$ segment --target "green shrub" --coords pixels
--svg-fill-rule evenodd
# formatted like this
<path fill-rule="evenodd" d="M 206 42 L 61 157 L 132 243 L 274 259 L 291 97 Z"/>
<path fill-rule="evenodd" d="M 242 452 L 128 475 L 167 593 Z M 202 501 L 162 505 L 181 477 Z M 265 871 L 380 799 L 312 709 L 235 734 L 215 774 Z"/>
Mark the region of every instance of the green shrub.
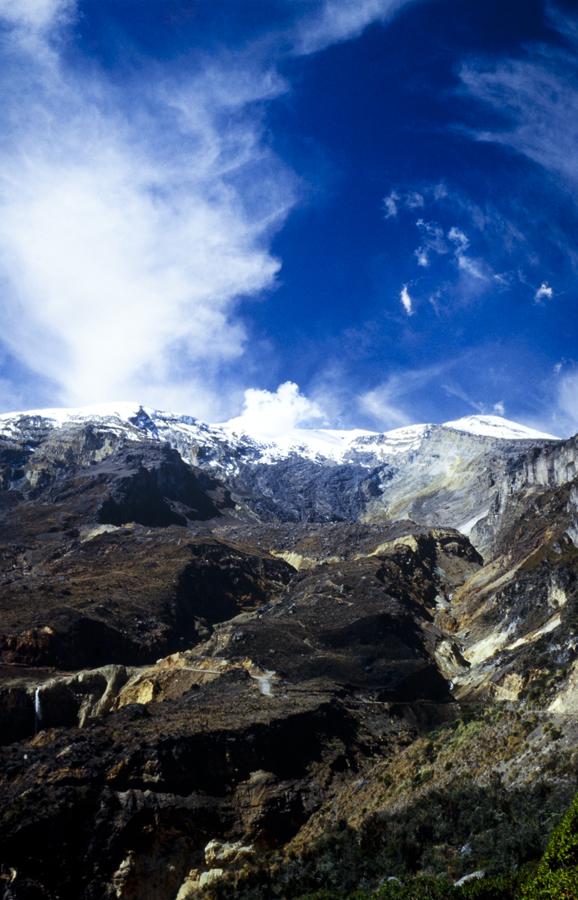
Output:
<path fill-rule="evenodd" d="M 520 896 L 526 900 L 577 900 L 578 896 L 578 794 L 565 816 L 553 833 L 535 874 L 522 889 Z"/>

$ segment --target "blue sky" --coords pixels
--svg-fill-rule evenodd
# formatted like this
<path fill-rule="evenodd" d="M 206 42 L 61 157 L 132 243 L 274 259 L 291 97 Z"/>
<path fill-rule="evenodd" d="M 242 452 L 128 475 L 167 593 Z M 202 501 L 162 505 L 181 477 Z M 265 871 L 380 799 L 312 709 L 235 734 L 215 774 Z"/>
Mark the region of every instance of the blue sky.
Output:
<path fill-rule="evenodd" d="M 389 428 L 412 422 L 442 421 L 474 413 L 496 413 L 563 435 L 578 430 L 576 271 L 578 264 L 578 16 L 575 4 L 519 0 L 215 0 L 0 0 L 0 134 L 0 294 L 1 300 L 0 407 L 7 409 L 131 398 L 216 421 L 277 405 L 283 427 L 300 424 Z"/>

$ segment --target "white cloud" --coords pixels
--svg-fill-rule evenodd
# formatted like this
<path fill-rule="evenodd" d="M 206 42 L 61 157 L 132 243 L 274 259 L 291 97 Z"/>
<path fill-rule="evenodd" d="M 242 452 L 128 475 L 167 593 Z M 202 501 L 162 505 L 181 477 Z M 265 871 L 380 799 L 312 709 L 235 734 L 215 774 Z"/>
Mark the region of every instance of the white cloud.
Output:
<path fill-rule="evenodd" d="M 287 381 L 279 386 L 275 392 L 264 390 L 250 389 L 245 392 L 243 412 L 239 416 L 226 422 L 228 427 L 238 432 L 272 437 L 286 435 L 299 426 L 307 426 L 324 424 L 324 414 L 319 405 L 301 393 L 297 384 Z"/>
<path fill-rule="evenodd" d="M 435 314 L 439 316 L 443 313 L 444 306 L 441 302 L 444 296 L 444 288 L 439 288 L 429 296 L 428 301 L 434 310 Z"/>
<path fill-rule="evenodd" d="M 477 401 L 464 389 L 460 383 L 452 380 L 443 384 L 443 389 L 448 395 L 461 400 L 465 403 L 472 409 L 481 414 L 485 412 L 486 408 L 484 404 Z"/>
<path fill-rule="evenodd" d="M 296 52 L 302 54 L 314 53 L 331 45 L 357 37 L 370 25 L 376 22 L 384 22 L 395 14 L 401 8 L 414 0 L 323 0 L 310 15 L 301 19 L 296 32 L 295 47 Z"/>
<path fill-rule="evenodd" d="M 448 232 L 448 237 L 457 247 L 459 251 L 464 251 L 468 249 L 470 242 L 466 234 L 462 230 L 455 226 L 452 226 Z"/>
<path fill-rule="evenodd" d="M 433 252 L 439 255 L 445 255 L 450 251 L 442 228 L 437 222 L 427 222 L 421 218 L 416 221 L 416 227 L 420 230 L 424 248 Z"/>
<path fill-rule="evenodd" d="M 443 257 L 451 252 L 460 270 L 480 280 L 485 280 L 487 276 L 483 264 L 478 260 L 472 259 L 466 252 L 471 244 L 465 232 L 456 226 L 451 226 L 446 235 L 440 225 L 435 222 L 427 222 L 422 219 L 417 219 L 416 224 L 421 231 L 423 243 L 414 252 L 419 266 L 428 267 L 430 260 L 430 252 Z"/>
<path fill-rule="evenodd" d="M 397 405 L 396 398 L 391 396 L 390 390 L 386 387 L 382 387 L 367 392 L 360 397 L 360 408 L 362 412 L 368 416 L 386 430 L 404 426 L 412 423 L 407 413 Z"/>
<path fill-rule="evenodd" d="M 390 193 L 383 200 L 383 204 L 386 219 L 398 217 L 397 216 L 401 209 L 411 211 L 425 207 L 425 198 L 423 194 L 417 191 L 409 191 L 402 194 L 393 188 Z"/>
<path fill-rule="evenodd" d="M 0 0 L 0 41 L 4 52 L 0 78 L 3 101 L 0 111 L 0 257 L 2 340 L 10 353 L 54 392 L 53 402 L 84 403 L 129 396 L 163 406 L 192 410 L 202 417 L 218 418 L 228 414 L 221 397 L 240 392 L 239 375 L 232 375 L 232 361 L 240 360 L 248 343 L 240 303 L 273 287 L 281 263 L 270 254 L 271 237 L 295 202 L 295 179 L 269 148 L 262 120 L 262 105 L 287 89 L 274 67 L 275 56 L 310 53 L 357 36 L 372 22 L 383 22 L 412 0 L 313 0 L 284 31 L 268 35 L 269 61 L 254 51 L 245 58 L 215 58 L 198 73 L 193 57 L 190 66 L 155 67 L 145 61 L 120 84 L 77 56 L 72 71 L 59 55 L 67 25 L 75 23 L 76 0 Z M 419 194 L 413 191 L 405 201 L 420 206 Z"/>
<path fill-rule="evenodd" d="M 458 268 L 477 279 L 485 280 L 486 276 L 481 267 L 479 262 L 458 251 L 456 257 Z"/>
<path fill-rule="evenodd" d="M 414 191 L 408 193 L 405 198 L 405 203 L 407 208 L 411 210 L 419 208 L 423 208 L 425 204 L 424 196 L 418 192 Z"/>
<path fill-rule="evenodd" d="M 460 271 L 481 282 L 489 280 L 493 275 L 489 266 L 482 260 L 472 258 L 467 252 L 470 246 L 470 239 L 462 229 L 454 225 L 446 231 L 437 221 L 427 221 L 422 216 L 414 222 L 420 233 L 421 242 L 414 251 L 417 265 L 422 268 L 428 268 L 435 256 L 451 256 Z M 419 192 L 415 191 L 403 193 L 393 191 L 383 200 L 386 211 L 385 219 L 397 216 L 400 210 L 412 210 L 426 206 L 426 197 L 429 204 L 446 200 L 448 196 L 447 187 L 439 184 L 432 187 L 428 187 Z M 483 231 L 488 223 L 479 221 L 481 210 L 469 208 L 468 212 L 479 215 L 471 217 L 479 219 L 474 224 Z"/>
<path fill-rule="evenodd" d="M 448 232 L 448 238 L 454 245 L 454 254 L 459 269 L 477 279 L 482 280 L 486 280 L 486 275 L 479 260 L 473 259 L 466 254 L 466 252 L 470 245 L 470 240 L 462 230 L 453 225 Z"/>
<path fill-rule="evenodd" d="M 540 302 L 545 299 L 548 300 L 552 299 L 554 293 L 552 287 L 546 282 L 542 282 L 536 291 L 534 297 L 535 302 Z"/>
<path fill-rule="evenodd" d="M 506 411 L 504 401 L 499 401 L 493 404 L 493 411 L 496 415 L 504 417 Z"/>
<path fill-rule="evenodd" d="M 272 287 L 280 264 L 269 252 L 270 237 L 294 202 L 292 178 L 263 139 L 258 102 L 283 91 L 283 83 L 269 72 L 215 63 L 198 75 L 175 78 L 157 71 L 148 81 L 143 73 L 121 92 L 97 72 L 68 71 L 52 49 L 36 52 L 46 39 L 41 35 L 33 42 L 11 42 L 0 76 L 3 101 L 0 111 L 0 256 L 2 339 L 14 355 L 29 368 L 60 386 L 59 402 L 80 403 L 131 396 L 168 406 L 165 398 L 203 414 L 211 413 L 211 385 L 220 367 L 244 352 L 245 332 L 237 311 L 241 299 Z M 0 6 L 0 16 L 19 26 L 39 30 L 59 22 L 67 3 L 22 1 Z"/>
<path fill-rule="evenodd" d="M 409 293 L 408 286 L 403 284 L 400 294 L 400 300 L 403 307 L 407 315 L 410 316 L 414 314 L 413 303 L 412 298 Z"/>
<path fill-rule="evenodd" d="M 398 205 L 400 197 L 394 190 L 389 195 L 383 199 L 383 205 L 385 212 L 385 218 L 388 219 L 397 217 L 398 213 Z"/>
<path fill-rule="evenodd" d="M 578 433 L 578 367 L 575 361 L 570 359 L 560 359 L 552 368 L 552 376 L 543 384 L 547 391 L 542 397 L 533 422 L 528 423 L 540 430 L 563 437 L 567 437 Z"/>

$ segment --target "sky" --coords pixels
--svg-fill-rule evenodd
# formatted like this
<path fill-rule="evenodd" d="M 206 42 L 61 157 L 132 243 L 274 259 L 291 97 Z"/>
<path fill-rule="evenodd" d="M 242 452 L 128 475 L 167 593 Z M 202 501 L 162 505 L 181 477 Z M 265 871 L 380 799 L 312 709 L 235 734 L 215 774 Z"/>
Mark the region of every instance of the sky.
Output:
<path fill-rule="evenodd" d="M 218 422 L 232 418 L 285 431 L 296 426 L 385 429 L 476 414 L 501 415 L 562 436 L 578 431 L 578 64 L 578 3 L 529 0 L 192 0 L 0 0 L 0 407 L 3 411 L 128 399 Z"/>

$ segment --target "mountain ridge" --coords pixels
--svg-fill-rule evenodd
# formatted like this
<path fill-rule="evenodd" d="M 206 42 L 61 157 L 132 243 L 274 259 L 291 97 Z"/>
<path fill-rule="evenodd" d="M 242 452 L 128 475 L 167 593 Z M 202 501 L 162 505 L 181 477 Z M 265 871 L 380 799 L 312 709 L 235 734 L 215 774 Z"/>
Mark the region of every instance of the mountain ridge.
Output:
<path fill-rule="evenodd" d="M 52 423 L 53 427 L 60 427 L 77 422 L 104 420 L 134 424 L 157 437 L 158 431 L 157 421 L 181 428 L 199 428 L 218 437 L 236 440 L 249 440 L 263 447 L 262 461 L 279 459 L 298 451 L 310 458 L 321 457 L 337 462 L 345 462 L 348 451 L 360 449 L 366 444 L 379 442 L 388 453 L 393 454 L 417 448 L 422 437 L 433 428 L 444 428 L 499 440 L 561 440 L 558 437 L 501 417 L 490 415 L 473 415 L 442 423 L 418 423 L 380 432 L 363 429 L 294 428 L 283 434 L 271 434 L 264 430 L 251 432 L 238 426 L 239 418 L 216 424 L 205 423 L 192 416 L 172 413 L 129 401 L 80 407 L 62 407 L 0 413 L 0 435 L 8 435 L 16 429 L 19 421 L 25 419 L 41 419 Z M 146 425 L 146 417 L 152 425 L 149 430 Z"/>

